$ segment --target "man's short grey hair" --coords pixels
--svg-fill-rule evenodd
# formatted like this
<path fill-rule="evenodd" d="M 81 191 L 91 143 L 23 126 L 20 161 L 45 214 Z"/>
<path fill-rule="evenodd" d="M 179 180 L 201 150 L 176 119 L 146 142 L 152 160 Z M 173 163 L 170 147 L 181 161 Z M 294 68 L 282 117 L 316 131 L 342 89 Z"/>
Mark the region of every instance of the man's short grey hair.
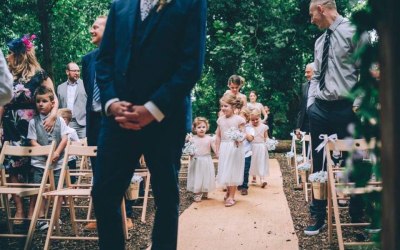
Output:
<path fill-rule="evenodd" d="M 315 68 L 315 65 L 313 61 L 312 63 L 308 63 L 306 66 L 306 67 L 310 67 L 314 72 Z"/>
<path fill-rule="evenodd" d="M 313 5 L 321 5 L 330 9 L 334 9 L 338 8 L 336 6 L 336 1 L 334 0 L 311 0 L 310 2 L 310 6 Z"/>

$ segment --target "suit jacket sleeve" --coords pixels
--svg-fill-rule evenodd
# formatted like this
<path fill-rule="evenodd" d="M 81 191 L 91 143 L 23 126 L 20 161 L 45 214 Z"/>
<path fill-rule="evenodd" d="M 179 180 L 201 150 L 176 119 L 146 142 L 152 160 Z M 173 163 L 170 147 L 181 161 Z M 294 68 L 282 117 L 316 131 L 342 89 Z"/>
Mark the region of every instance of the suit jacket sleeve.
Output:
<path fill-rule="evenodd" d="M 115 44 L 115 28 L 116 2 L 114 1 L 111 6 L 107 20 L 105 29 L 101 43 L 99 53 L 96 59 L 96 82 L 100 90 L 101 100 L 103 110 L 106 103 L 110 100 L 118 97 L 115 88 L 114 80 Z"/>
<path fill-rule="evenodd" d="M 300 102 L 300 106 L 299 104 L 300 109 L 298 114 L 296 126 L 296 129 L 301 129 L 303 123 L 304 117 L 306 110 L 307 107 L 306 107 L 308 95 L 307 94 L 308 82 L 307 82 L 302 85 L 302 92 Z"/>
<path fill-rule="evenodd" d="M 0 106 L 2 106 L 8 103 L 11 99 L 12 95 L 13 79 L 11 74 L 8 69 L 5 59 L 0 49 Z"/>
<path fill-rule="evenodd" d="M 149 99 L 167 116 L 173 112 L 174 105 L 172 105 L 176 100 L 177 98 L 182 99 L 187 95 L 188 95 L 196 82 L 200 77 L 204 61 L 205 51 L 206 27 L 206 0 L 194 0 L 188 12 L 188 16 L 183 43 L 182 50 L 179 63 L 180 67 L 168 82 L 164 83 Z"/>

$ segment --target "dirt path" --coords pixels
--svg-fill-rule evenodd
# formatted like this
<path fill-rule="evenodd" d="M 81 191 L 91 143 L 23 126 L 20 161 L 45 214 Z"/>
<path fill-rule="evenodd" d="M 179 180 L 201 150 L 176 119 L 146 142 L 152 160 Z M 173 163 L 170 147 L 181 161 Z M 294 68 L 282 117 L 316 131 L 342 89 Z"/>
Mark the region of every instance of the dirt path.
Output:
<path fill-rule="evenodd" d="M 278 249 L 284 250 L 298 249 L 298 240 L 294 230 L 293 224 L 288 205 L 282 186 L 282 176 L 279 165 L 277 160 L 273 159 L 270 162 L 270 175 L 266 189 L 262 189 L 258 186 L 250 186 L 248 197 L 237 194 L 236 198 L 237 202 L 235 206 L 228 208 L 224 207 L 223 202 L 224 193 L 220 189 L 210 194 L 209 199 L 200 203 L 194 203 L 180 215 L 178 250 L 205 249 Z"/>

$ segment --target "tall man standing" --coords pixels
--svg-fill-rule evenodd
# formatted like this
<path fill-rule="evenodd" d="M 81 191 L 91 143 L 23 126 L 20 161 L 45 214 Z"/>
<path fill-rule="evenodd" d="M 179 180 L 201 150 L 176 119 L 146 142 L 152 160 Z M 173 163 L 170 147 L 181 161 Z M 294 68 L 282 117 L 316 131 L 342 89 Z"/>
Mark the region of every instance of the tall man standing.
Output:
<path fill-rule="evenodd" d="M 80 69 L 78 65 L 73 62 L 67 63 L 66 69 L 67 81 L 63 83 L 58 86 L 57 90 L 59 101 L 59 108 L 67 108 L 71 110 L 72 114 L 72 119 L 68 125 L 75 129 L 77 133 L 79 138 L 81 139 L 86 137 L 86 107 L 87 97 L 85 89 L 82 81 L 80 78 Z"/>
<path fill-rule="evenodd" d="M 86 112 L 87 136 L 89 146 L 97 146 L 97 140 L 100 128 L 101 116 L 101 112 L 100 93 L 97 85 L 95 81 L 95 63 L 99 50 L 98 48 L 97 48 L 85 55 L 82 59 L 82 75 L 83 81 L 87 95 Z M 106 16 L 99 16 L 95 21 L 90 29 L 91 39 L 92 43 L 99 47 L 102 40 L 103 35 L 107 18 Z"/>
<path fill-rule="evenodd" d="M 103 118 L 98 143 L 97 169 L 94 174 L 94 184 L 92 193 L 98 225 L 100 249 L 124 249 L 124 239 L 118 211 L 123 194 L 128 186 L 135 164 L 143 153 L 151 174 L 152 187 L 157 207 L 152 236 L 152 249 L 176 249 L 177 243 L 179 192 L 175 160 L 182 154 L 178 149 L 182 144 L 185 134 L 186 107 L 185 100 L 196 81 L 200 78 L 205 51 L 206 0 L 141 0 L 117 1 L 112 4 L 96 65 L 96 79 L 100 89 L 102 107 L 107 116 Z"/>
<path fill-rule="evenodd" d="M 320 30 L 326 30 L 317 40 L 315 44 L 314 55 L 315 71 L 311 81 L 308 95 L 307 110 L 309 117 L 313 151 L 313 172 L 321 171 L 323 167 L 323 151 L 317 152 L 314 150 L 322 141 L 319 137 L 320 134 L 337 134 L 339 138 L 343 138 L 349 135 L 346 127 L 356 119 L 354 111 L 359 105 L 360 101 L 358 98 L 354 103 L 347 98 L 350 91 L 357 82 L 358 74 L 358 69 L 356 64 L 351 61 L 350 57 L 358 45 L 354 44 L 353 37 L 355 33 L 355 27 L 352 26 L 349 20 L 343 17 L 337 12 L 335 0 L 311 0 L 309 10 L 311 18 L 311 23 L 315 24 Z M 313 235 L 318 234 L 325 224 L 326 210 L 326 200 L 316 200 L 314 199 L 310 207 L 310 211 L 316 220 L 314 224 L 306 228 L 304 232 L 308 235 Z M 351 202 L 350 215 L 354 218 L 359 217 L 358 201 Z"/>

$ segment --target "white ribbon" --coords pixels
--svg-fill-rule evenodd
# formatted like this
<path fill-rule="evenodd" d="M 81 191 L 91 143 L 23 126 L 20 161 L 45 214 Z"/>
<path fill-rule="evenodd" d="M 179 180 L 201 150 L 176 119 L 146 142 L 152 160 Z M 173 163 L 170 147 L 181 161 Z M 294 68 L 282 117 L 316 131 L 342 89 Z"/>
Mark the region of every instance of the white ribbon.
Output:
<path fill-rule="evenodd" d="M 300 131 L 301 137 L 301 141 L 302 143 L 305 139 L 306 132 L 304 132 Z"/>
<path fill-rule="evenodd" d="M 325 148 L 327 143 L 330 141 L 334 143 L 335 143 L 337 139 L 338 139 L 337 134 L 333 134 L 329 136 L 326 134 L 321 134 L 320 136 L 319 134 L 319 139 L 321 139 L 323 140 L 318 146 L 315 150 L 318 152 L 319 152 L 323 149 L 324 149 L 323 154 L 323 163 L 322 170 L 325 170 L 325 166 L 326 152 Z"/>

